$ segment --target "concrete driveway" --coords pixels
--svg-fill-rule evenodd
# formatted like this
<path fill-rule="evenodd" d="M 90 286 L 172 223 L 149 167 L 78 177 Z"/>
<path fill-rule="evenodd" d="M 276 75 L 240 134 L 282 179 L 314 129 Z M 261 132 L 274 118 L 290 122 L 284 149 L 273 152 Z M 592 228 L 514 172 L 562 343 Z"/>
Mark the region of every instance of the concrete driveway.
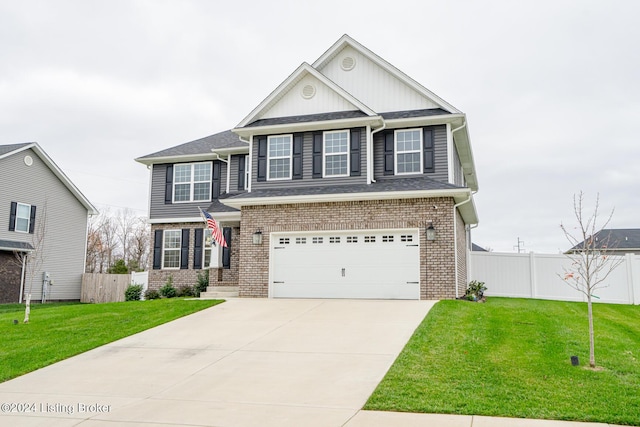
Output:
<path fill-rule="evenodd" d="M 196 426 L 338 426 L 349 425 L 366 401 L 434 302 L 429 301 L 306 300 L 232 299 L 223 304 L 121 340 L 10 381 L 0 384 L 0 403 L 4 404 L 0 419 L 0 425 L 23 426 L 80 426 L 84 427 L 185 425 Z"/>

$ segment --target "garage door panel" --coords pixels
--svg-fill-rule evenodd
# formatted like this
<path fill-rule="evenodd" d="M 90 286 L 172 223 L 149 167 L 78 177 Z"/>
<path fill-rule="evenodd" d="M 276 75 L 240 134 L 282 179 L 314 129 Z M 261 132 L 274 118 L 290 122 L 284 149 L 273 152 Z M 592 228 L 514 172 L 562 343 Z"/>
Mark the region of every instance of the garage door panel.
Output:
<path fill-rule="evenodd" d="M 387 231 L 355 231 L 306 234 L 280 236 L 276 235 L 272 236 L 272 297 L 324 298 L 386 298 L 419 299 L 419 235 L 417 230 L 389 230 Z"/>

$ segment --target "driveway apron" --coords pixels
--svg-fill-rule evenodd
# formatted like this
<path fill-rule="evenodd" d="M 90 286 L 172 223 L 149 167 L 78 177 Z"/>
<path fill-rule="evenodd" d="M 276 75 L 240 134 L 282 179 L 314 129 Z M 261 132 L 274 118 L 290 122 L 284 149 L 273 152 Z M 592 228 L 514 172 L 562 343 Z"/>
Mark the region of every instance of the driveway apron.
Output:
<path fill-rule="evenodd" d="M 7 382 L 0 384 L 0 403 L 16 404 L 15 411 L 0 413 L 0 425 L 23 426 L 80 426 L 85 427 L 179 425 L 202 426 L 342 426 L 356 415 L 387 371 L 414 331 L 433 305 L 433 301 L 231 299 L 222 304 L 93 350 Z"/>

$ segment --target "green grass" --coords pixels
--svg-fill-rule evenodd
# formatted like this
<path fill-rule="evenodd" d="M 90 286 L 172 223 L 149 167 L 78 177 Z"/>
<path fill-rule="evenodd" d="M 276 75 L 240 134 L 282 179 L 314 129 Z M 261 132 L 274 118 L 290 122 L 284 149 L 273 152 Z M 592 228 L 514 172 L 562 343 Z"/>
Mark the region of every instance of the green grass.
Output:
<path fill-rule="evenodd" d="M 160 300 L 96 304 L 65 303 L 41 304 L 32 304 L 29 324 L 23 324 L 24 314 L 24 305 L 14 304 L 0 305 L 0 383 L 105 344 L 212 306 L 223 301 L 217 300 L 158 299 Z M 13 323 L 14 319 L 19 321 L 18 325 Z"/>
<path fill-rule="evenodd" d="M 441 301 L 432 308 L 364 408 L 372 410 L 478 415 L 583 421 L 635 425 L 640 425 L 640 306 L 595 304 L 596 361 L 601 370 L 588 370 L 588 325 L 586 304 L 553 301 L 489 298 L 485 304 L 456 301 Z M 571 366 L 571 355 L 579 355 L 581 367 Z"/>

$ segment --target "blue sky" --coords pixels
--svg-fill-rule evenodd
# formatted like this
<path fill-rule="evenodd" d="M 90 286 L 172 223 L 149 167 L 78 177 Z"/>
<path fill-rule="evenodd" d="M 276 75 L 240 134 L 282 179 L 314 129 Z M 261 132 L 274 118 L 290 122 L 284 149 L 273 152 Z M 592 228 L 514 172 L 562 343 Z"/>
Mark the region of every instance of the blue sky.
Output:
<path fill-rule="evenodd" d="M 611 227 L 640 228 L 636 213 L 640 208 L 635 184 L 640 173 L 640 145 L 635 134 L 640 116 L 640 57 L 638 53 L 640 1 L 445 1 L 348 2 L 331 0 L 313 3 L 290 1 L 250 2 L 178 1 L 38 1 L 0 2 L 0 144 L 37 141 L 99 210 L 130 207 L 143 216 L 147 211 L 148 171 L 134 158 L 234 127 L 302 62 L 313 62 L 342 35 L 346 33 L 467 114 L 480 189 L 475 198 L 481 224 L 473 232 L 473 241 L 496 251 L 513 252 L 519 236 L 526 251 L 555 253 L 569 247 L 559 228 L 560 222 L 573 223 L 572 195 L 583 189 L 589 203 L 600 192 L 602 212 L 616 208 Z"/>

